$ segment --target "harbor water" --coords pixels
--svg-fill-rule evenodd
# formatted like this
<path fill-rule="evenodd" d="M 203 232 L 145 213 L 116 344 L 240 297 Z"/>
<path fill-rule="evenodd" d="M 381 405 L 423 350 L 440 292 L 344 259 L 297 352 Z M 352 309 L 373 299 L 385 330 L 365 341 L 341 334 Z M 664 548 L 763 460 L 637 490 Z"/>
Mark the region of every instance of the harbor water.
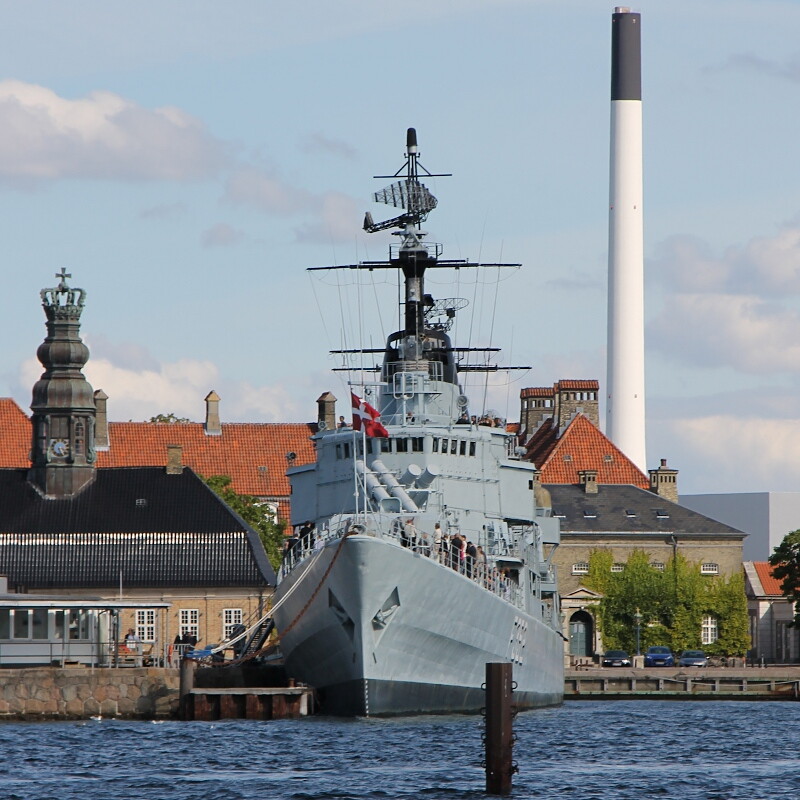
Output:
<path fill-rule="evenodd" d="M 484 798 L 481 716 L 351 720 L 324 718 L 269 722 L 229 721 L 207 723 L 141 722 L 95 719 L 77 723 L 0 723 L 0 797 L 4 800 L 89 800 L 119 797 L 155 800 L 290 798 L 313 800 L 317 798 Z M 796 800 L 800 795 L 800 704 L 793 702 L 579 701 L 551 709 L 522 713 L 516 719 L 514 797 L 573 800 L 664 798 L 678 800 Z"/>

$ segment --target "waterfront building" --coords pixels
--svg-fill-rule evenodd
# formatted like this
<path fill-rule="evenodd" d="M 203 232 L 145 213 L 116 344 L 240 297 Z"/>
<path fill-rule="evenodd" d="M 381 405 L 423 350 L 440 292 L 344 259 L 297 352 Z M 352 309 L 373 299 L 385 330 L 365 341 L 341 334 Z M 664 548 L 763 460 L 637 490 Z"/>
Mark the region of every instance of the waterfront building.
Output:
<path fill-rule="evenodd" d="M 202 476 L 225 475 L 231 477 L 231 488 L 238 493 L 258 497 L 271 512 L 281 519 L 289 519 L 289 483 L 285 473 L 288 466 L 305 464 L 314 461 L 314 449 L 310 438 L 317 430 L 316 423 L 228 423 L 220 421 L 220 398 L 212 389 L 205 398 L 205 418 L 203 422 L 115 422 L 108 419 L 109 397 L 101 388 L 93 392 L 95 404 L 95 446 L 97 467 L 163 466 L 167 446 L 173 444 L 181 447 L 183 464 Z M 30 452 L 31 421 L 12 398 L 0 398 L 0 467 L 27 467 Z"/>
<path fill-rule="evenodd" d="M 0 572 L 17 592 L 65 596 L 77 601 L 88 596 L 135 605 L 121 613 L 109 634 L 116 639 L 129 627 L 162 658 L 173 637 L 182 632 L 208 644 L 220 641 L 232 627 L 262 610 L 276 578 L 256 532 L 224 504 L 192 470 L 183 466 L 181 445 L 172 443 L 163 448 L 160 466 L 97 467 L 95 394 L 81 371 L 90 354 L 78 335 L 86 292 L 68 285 L 63 269 L 57 286 L 41 292 L 47 323 L 47 336 L 37 353 L 45 371 L 34 386 L 30 424 L 29 465 L 0 469 Z M 172 606 L 166 618 L 158 609 Z"/>
<path fill-rule="evenodd" d="M 752 648 L 750 655 L 755 662 L 774 663 L 800 663 L 800 629 L 789 626 L 794 619 L 794 606 L 782 593 L 779 580 L 774 577 L 771 565 L 765 561 L 745 561 L 744 566 Z"/>
<path fill-rule="evenodd" d="M 696 565 L 704 576 L 729 576 L 741 570 L 743 541 L 747 533 L 679 503 L 678 470 L 669 467 L 664 459 L 646 475 L 599 429 L 598 384 L 597 380 L 560 380 L 551 387 L 524 388 L 520 395 L 520 440 L 526 451 L 525 458 L 537 464 L 543 485 L 551 494 L 553 514 L 561 520 L 561 543 L 552 560 L 557 569 L 564 621 L 565 650 L 575 660 L 588 658 L 603 650 L 592 610 L 602 596 L 584 586 L 592 551 L 611 550 L 613 569 L 621 570 L 634 549 L 647 552 L 655 569 L 662 569 L 677 553 Z"/>

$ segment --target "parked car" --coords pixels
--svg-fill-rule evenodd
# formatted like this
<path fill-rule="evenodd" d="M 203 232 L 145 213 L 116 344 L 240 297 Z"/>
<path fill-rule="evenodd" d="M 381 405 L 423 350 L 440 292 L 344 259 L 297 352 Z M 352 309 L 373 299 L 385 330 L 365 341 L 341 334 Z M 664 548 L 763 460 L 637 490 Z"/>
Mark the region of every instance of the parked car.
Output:
<path fill-rule="evenodd" d="M 602 667 L 620 667 L 631 666 L 631 662 L 629 656 L 625 651 L 617 650 L 610 650 L 605 653 L 601 660 Z"/>
<path fill-rule="evenodd" d="M 644 658 L 644 663 L 645 667 L 673 667 L 675 664 L 675 659 L 670 649 L 665 646 L 654 646 L 647 649 Z"/>
<path fill-rule="evenodd" d="M 694 666 L 699 667 L 706 667 L 708 664 L 708 658 L 704 652 L 700 650 L 686 650 L 681 653 L 677 664 L 682 667 L 690 667 Z"/>

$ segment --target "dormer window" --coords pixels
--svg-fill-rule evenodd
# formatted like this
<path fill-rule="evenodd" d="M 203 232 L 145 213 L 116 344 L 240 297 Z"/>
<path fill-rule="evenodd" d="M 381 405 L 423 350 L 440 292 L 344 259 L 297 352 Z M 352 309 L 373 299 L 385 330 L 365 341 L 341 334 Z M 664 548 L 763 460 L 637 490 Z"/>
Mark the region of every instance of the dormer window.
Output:
<path fill-rule="evenodd" d="M 669 515 L 665 510 L 661 509 L 655 509 L 655 514 L 657 519 L 669 519 Z"/>
<path fill-rule="evenodd" d="M 635 511 L 630 509 L 626 509 L 624 513 L 625 513 L 626 517 L 630 519 L 636 518 L 637 515 Z"/>
<path fill-rule="evenodd" d="M 589 519 L 595 519 L 597 518 L 597 514 L 595 510 L 589 509 L 584 509 L 583 514 L 584 518 Z"/>

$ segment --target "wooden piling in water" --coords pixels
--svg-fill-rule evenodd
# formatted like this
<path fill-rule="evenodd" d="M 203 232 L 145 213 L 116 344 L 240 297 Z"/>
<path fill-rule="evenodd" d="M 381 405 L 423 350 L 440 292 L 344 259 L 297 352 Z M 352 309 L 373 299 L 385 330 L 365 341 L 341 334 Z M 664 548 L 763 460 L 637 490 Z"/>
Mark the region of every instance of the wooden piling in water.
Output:
<path fill-rule="evenodd" d="M 486 706 L 485 741 L 486 793 L 497 795 L 509 795 L 512 789 L 513 759 L 513 726 L 512 703 L 513 686 L 512 665 L 508 663 L 490 663 L 486 664 Z"/>

